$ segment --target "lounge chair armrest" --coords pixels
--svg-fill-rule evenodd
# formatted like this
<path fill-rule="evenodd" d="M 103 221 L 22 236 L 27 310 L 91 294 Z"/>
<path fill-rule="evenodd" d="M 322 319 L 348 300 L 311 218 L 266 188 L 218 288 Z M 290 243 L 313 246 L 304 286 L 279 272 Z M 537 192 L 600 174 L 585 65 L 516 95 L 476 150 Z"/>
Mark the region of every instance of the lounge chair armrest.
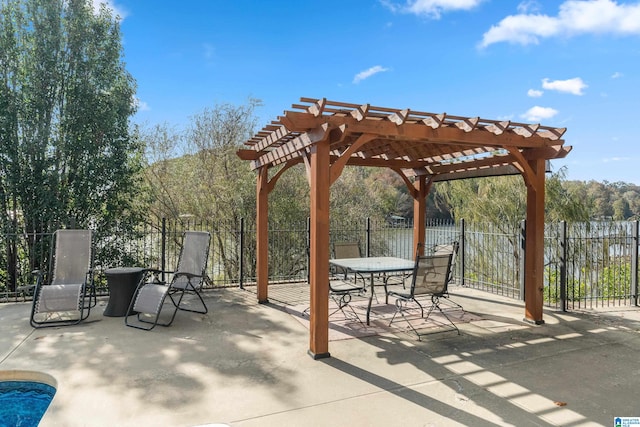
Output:
<path fill-rule="evenodd" d="M 172 271 L 168 271 L 154 268 L 147 268 L 143 270 L 145 275 L 150 274 L 152 283 L 166 284 L 167 282 L 166 280 L 162 280 L 159 276 L 164 274 L 169 275 L 175 274 L 176 273 Z M 148 278 L 144 280 L 148 282 Z"/>
<path fill-rule="evenodd" d="M 42 270 L 36 269 L 31 272 L 32 275 L 35 276 L 35 282 L 34 286 L 37 287 L 43 283 L 45 279 L 46 274 L 46 270 Z"/>
<path fill-rule="evenodd" d="M 168 274 L 173 274 L 174 272 L 175 271 L 170 271 L 152 268 L 146 268 L 145 271 L 146 272 L 154 274 L 163 274 L 161 273 Z"/>
<path fill-rule="evenodd" d="M 199 278 L 204 277 L 203 275 L 195 274 L 187 272 L 175 272 L 174 275 L 174 277 L 184 276 L 188 278 L 188 279 L 195 278 Z"/>

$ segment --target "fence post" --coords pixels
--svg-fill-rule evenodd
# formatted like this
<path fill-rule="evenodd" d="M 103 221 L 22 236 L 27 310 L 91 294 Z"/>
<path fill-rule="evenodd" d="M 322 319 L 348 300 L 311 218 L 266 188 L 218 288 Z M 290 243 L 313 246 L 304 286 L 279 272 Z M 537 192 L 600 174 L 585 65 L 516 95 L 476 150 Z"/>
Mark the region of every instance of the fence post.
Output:
<path fill-rule="evenodd" d="M 166 218 L 164 217 L 162 218 L 161 235 L 161 268 L 162 272 L 161 277 L 163 282 L 165 281 L 166 261 Z"/>
<path fill-rule="evenodd" d="M 461 228 L 459 253 L 460 261 L 459 263 L 460 265 L 459 269 L 461 286 L 465 286 L 465 257 L 466 243 L 465 224 L 465 220 L 461 218 L 460 223 Z"/>
<path fill-rule="evenodd" d="M 568 254 L 567 227 L 567 222 L 562 220 L 561 225 L 561 230 L 560 243 L 561 247 L 560 268 L 560 299 L 562 306 L 562 311 L 566 312 L 568 307 L 567 294 L 567 258 Z"/>
<path fill-rule="evenodd" d="M 243 283 L 244 271 L 244 242 L 245 226 L 245 222 L 244 218 L 240 218 L 240 226 L 239 249 L 239 288 L 244 289 Z"/>
<path fill-rule="evenodd" d="M 18 276 L 16 244 L 17 236 L 17 229 L 16 220 L 15 216 L 11 218 L 10 228 L 6 227 L 7 232 L 6 237 L 7 241 L 6 246 L 7 268 L 9 291 L 15 292 L 17 289 L 17 278 Z"/>
<path fill-rule="evenodd" d="M 370 217 L 367 217 L 366 220 L 366 257 L 370 257 L 371 234 L 371 222 Z"/>
<path fill-rule="evenodd" d="M 638 266 L 638 256 L 639 254 L 638 247 L 640 243 L 639 239 L 640 227 L 640 221 L 636 220 L 633 224 L 632 229 L 633 229 L 632 242 L 631 270 L 631 287 L 632 297 L 634 300 L 634 305 L 637 306 L 639 305 L 639 301 Z"/>
<path fill-rule="evenodd" d="M 526 220 L 522 220 L 520 228 L 520 246 L 519 250 L 520 256 L 519 276 L 520 300 L 524 301 L 525 297 L 525 291 L 524 287 L 525 277 L 525 257 L 527 256 L 525 248 L 526 246 Z"/>

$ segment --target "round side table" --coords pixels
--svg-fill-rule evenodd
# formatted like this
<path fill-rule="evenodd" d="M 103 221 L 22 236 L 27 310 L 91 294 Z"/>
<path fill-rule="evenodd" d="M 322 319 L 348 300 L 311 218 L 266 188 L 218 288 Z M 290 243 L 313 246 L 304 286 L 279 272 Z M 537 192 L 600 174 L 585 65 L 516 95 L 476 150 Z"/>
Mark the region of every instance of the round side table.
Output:
<path fill-rule="evenodd" d="M 143 278 L 146 269 L 139 267 L 118 267 L 105 270 L 105 274 L 110 296 L 106 307 L 103 314 L 110 317 L 122 317 L 136 312 L 127 312 L 138 285 Z"/>

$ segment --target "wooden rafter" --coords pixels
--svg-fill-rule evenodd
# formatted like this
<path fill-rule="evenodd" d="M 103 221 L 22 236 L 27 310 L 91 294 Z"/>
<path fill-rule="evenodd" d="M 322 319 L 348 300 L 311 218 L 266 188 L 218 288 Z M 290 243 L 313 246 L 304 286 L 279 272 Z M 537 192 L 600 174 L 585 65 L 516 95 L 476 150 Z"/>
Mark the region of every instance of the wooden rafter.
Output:
<path fill-rule="evenodd" d="M 562 146 L 563 142 L 559 137 L 564 133 L 564 129 L 544 127 L 537 125 L 516 124 L 505 121 L 487 121 L 478 117 L 468 118 L 433 114 L 417 119 L 415 115 L 426 115 L 408 109 L 394 110 L 376 108 L 377 114 L 372 113 L 372 107 L 366 105 L 354 105 L 352 110 L 337 110 L 330 108 L 333 102 L 320 99 L 308 107 L 306 112 L 288 111 L 279 120 L 279 126 L 271 125 L 246 142 L 257 154 L 239 153 L 244 159 L 253 159 L 252 168 L 256 169 L 264 165 L 273 166 L 300 156 L 302 151 L 314 143 L 308 137 L 321 129 L 340 129 L 340 141 L 346 148 L 362 134 L 376 134 L 376 140 L 351 153 L 351 157 L 371 160 L 372 167 L 381 159 L 389 161 L 405 161 L 407 167 L 420 163 L 425 166 L 437 162 L 445 162 L 475 154 L 489 153 L 501 149 L 512 149 L 523 150 Z"/>

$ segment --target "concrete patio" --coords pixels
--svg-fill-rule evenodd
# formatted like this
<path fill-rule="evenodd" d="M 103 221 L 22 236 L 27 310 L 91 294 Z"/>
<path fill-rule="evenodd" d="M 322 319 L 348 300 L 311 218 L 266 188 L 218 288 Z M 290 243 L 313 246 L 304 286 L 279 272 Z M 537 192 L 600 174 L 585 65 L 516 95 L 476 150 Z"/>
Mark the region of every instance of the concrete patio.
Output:
<path fill-rule="evenodd" d="M 270 287 L 270 304 L 258 305 L 252 290 L 224 289 L 205 292 L 210 311 L 206 316 L 180 312 L 172 326 L 147 332 L 125 327 L 123 319 L 103 316 L 105 301 L 101 301 L 88 320 L 79 325 L 35 330 L 28 325 L 30 303 L 0 304 L 0 370 L 22 369 L 46 372 L 58 380 L 58 391 L 40 426 L 191 426 L 220 423 L 232 426 L 560 426 L 613 425 L 616 416 L 640 417 L 639 391 L 640 387 L 640 310 L 624 308 L 588 313 L 545 312 L 546 325 L 536 326 L 523 323 L 523 303 L 465 288 L 453 287 L 451 297 L 464 306 L 465 312 L 453 317 L 461 332 L 430 333 L 419 341 L 400 327 L 383 329 L 380 321 L 370 328 L 336 323 L 330 344 L 331 358 L 315 361 L 307 354 L 310 336 L 299 308 L 304 307 L 305 285 Z"/>

